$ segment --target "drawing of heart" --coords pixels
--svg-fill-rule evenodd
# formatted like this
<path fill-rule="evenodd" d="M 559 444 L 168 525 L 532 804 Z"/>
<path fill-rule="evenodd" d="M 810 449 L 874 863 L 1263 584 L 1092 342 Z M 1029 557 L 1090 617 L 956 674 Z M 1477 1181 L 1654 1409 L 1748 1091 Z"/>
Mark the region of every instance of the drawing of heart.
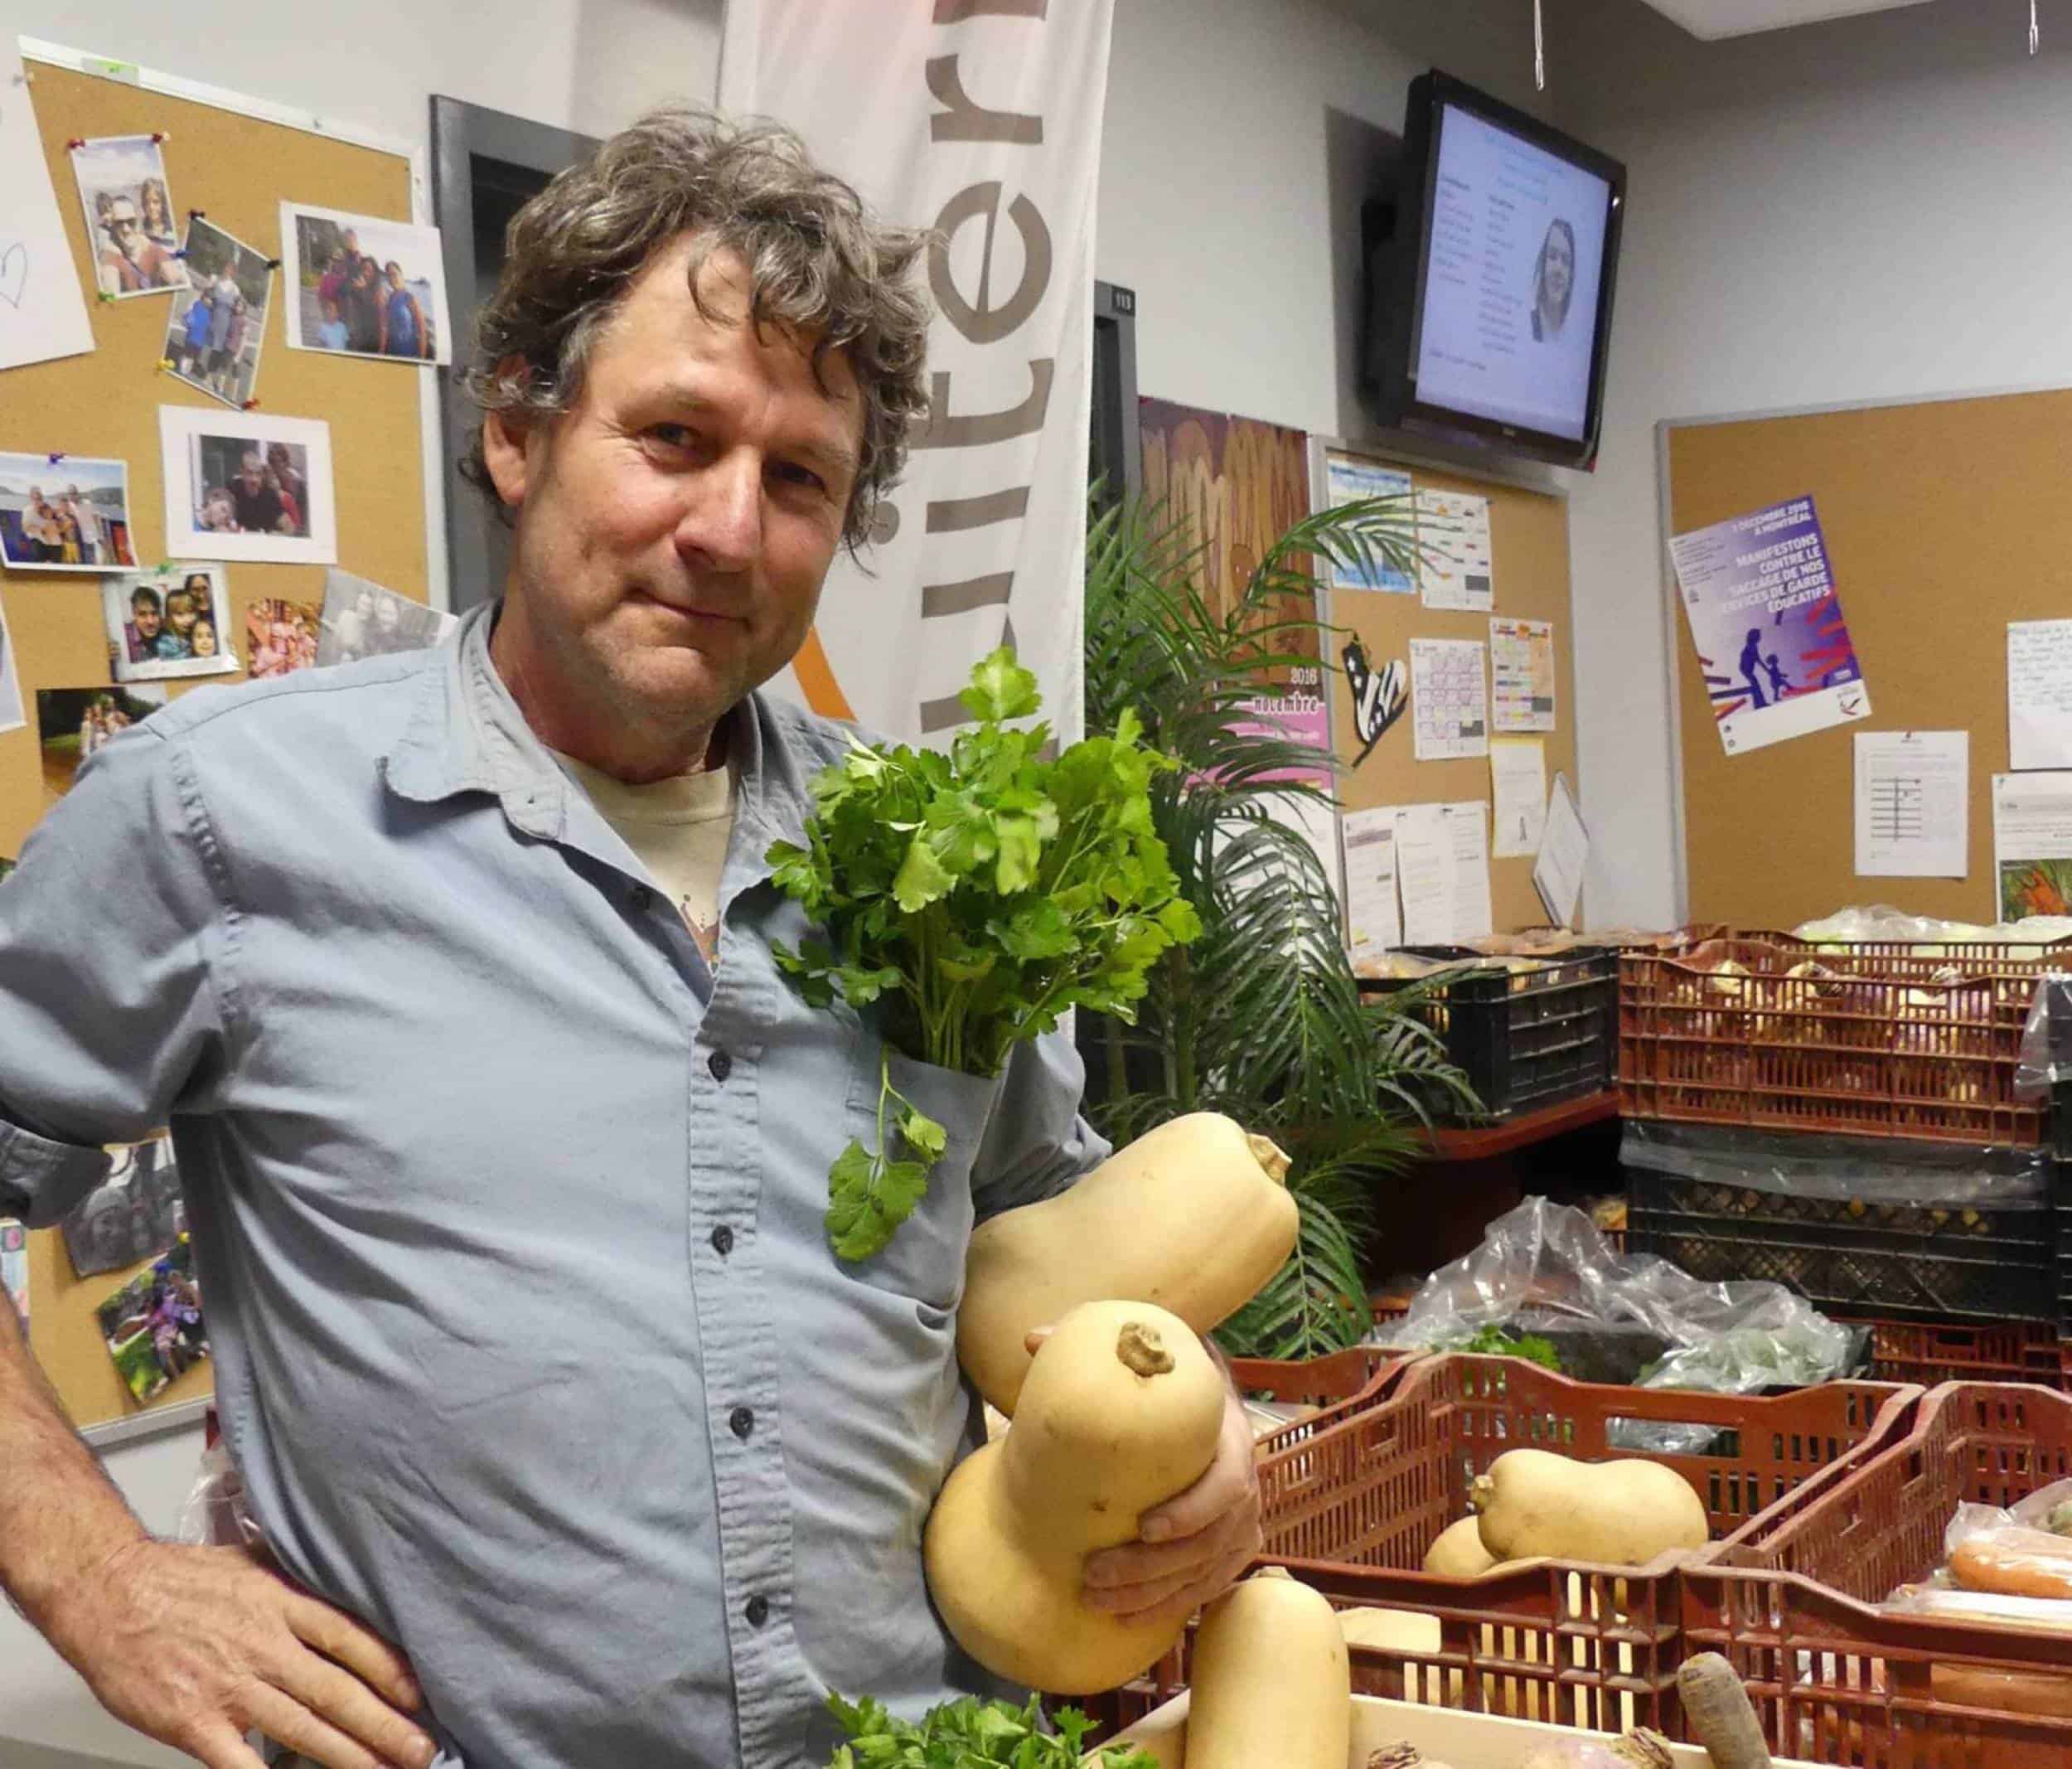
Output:
<path fill-rule="evenodd" d="M 29 269 L 29 254 L 26 243 L 17 241 L 0 254 L 0 298 L 18 310 L 26 287 Z"/>

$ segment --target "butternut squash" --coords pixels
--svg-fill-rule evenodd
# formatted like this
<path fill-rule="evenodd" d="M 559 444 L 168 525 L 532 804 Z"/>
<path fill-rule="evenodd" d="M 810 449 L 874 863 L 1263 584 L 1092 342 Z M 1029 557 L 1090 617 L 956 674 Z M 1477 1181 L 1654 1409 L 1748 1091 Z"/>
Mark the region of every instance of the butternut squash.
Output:
<path fill-rule="evenodd" d="M 1343 1769 L 1351 1756 L 1352 1704 L 1349 1660 L 1338 1616 L 1323 1594 L 1270 1567 L 1238 1584 L 1207 1607 L 1198 1631 L 1190 1665 L 1191 1692 L 1186 1760 L 1188 1769 Z"/>
<path fill-rule="evenodd" d="M 1136 1539 L 1140 1515 L 1193 1485 L 1215 1458 L 1228 1390 L 1195 1332 L 1175 1316 L 1140 1301 L 1085 1302 L 1065 1315 L 1033 1361 L 1012 1429 L 963 1461 L 944 1485 L 924 1534 L 924 1568 L 938 1609 L 956 1641 L 988 1670 L 1027 1687 L 1065 1695 L 1104 1692 L 1136 1675 L 1171 1648 L 1184 1626 L 1120 1619 L 1082 1601 L 1082 1563 L 1088 1553 Z"/>
<path fill-rule="evenodd" d="M 1461 1578 L 1474 1578 L 1499 1565 L 1498 1558 L 1488 1549 L 1482 1540 L 1479 1518 L 1471 1515 L 1452 1524 L 1440 1534 L 1424 1558 L 1421 1568 L 1426 1573 Z"/>
<path fill-rule="evenodd" d="M 1673 1470 L 1638 1459 L 1589 1465 L 1547 1452 L 1523 1449 L 1506 1452 L 1472 1483 L 1469 1499 L 1479 1515 L 1479 1534 L 1486 1548 L 1500 1561 L 1542 1556 L 1595 1564 L 1637 1567 L 1647 1564 L 1668 1550 L 1702 1548 L 1710 1538 L 1707 1515 L 1695 1490 Z"/>
<path fill-rule="evenodd" d="M 1003 1213 L 980 1226 L 971 1238 L 957 1326 L 960 1363 L 988 1402 L 1011 1418 L 1030 1362 L 1025 1337 L 1086 1301 L 1113 1299 L 1156 1303 L 1202 1334 L 1220 1324 L 1250 1299 L 1283 1264 L 1295 1243 L 1299 1212 L 1284 1183 L 1288 1158 L 1266 1138 L 1248 1135 L 1227 1117 L 1202 1112 L 1169 1121 L 1135 1140 L 1056 1199 Z"/>

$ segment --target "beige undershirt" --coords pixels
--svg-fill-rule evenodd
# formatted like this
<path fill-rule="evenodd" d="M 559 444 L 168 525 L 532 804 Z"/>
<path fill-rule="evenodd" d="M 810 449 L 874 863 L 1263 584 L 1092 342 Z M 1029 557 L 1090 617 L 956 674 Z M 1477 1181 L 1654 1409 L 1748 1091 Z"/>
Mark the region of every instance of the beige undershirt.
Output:
<path fill-rule="evenodd" d="M 643 865 L 655 884 L 675 903 L 709 963 L 716 962 L 719 931 L 719 890 L 733 817 L 734 797 L 732 769 L 724 765 L 641 785 L 629 785 L 559 752 L 552 752 Z"/>

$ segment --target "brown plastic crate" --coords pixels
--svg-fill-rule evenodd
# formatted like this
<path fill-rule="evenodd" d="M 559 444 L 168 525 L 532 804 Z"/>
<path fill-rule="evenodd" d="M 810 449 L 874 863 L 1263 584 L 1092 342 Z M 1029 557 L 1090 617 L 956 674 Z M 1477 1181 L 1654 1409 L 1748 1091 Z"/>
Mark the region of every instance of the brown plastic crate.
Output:
<path fill-rule="evenodd" d="M 1353 1649 L 1353 1685 L 1358 1692 L 1616 1732 L 1637 1721 L 1668 1731 L 1679 1721 L 1673 1676 L 1682 1657 L 1677 1557 L 1637 1570 L 1545 1561 L 1470 1582 L 1424 1573 L 1421 1560 L 1439 1533 L 1467 1512 L 1469 1482 L 1508 1449 L 1542 1447 L 1590 1461 L 1640 1456 L 1610 1442 L 1613 1421 L 1631 1419 L 1716 1426 L 1724 1435 L 1709 1455 L 1644 1456 L 1682 1473 L 1704 1502 L 1716 1534 L 1731 1537 L 1804 1481 L 1825 1481 L 1904 1427 L 1920 1390 L 1846 1382 L 1765 1399 L 1578 1384 L 1522 1360 L 1455 1355 L 1423 1359 L 1403 1373 L 1392 1397 L 1260 1466 L 1267 1559 L 1284 1564 L 1339 1606 L 1418 1611 L 1435 1618 L 1439 1643 L 1428 1650 Z M 1123 1694 L 1126 1722 L 1174 1694 L 1184 1682 L 1185 1645 Z"/>
<path fill-rule="evenodd" d="M 1932 1388 L 1952 1381 L 2033 1384 L 2072 1393 L 2072 1343 L 2061 1340 L 2055 1323 L 2014 1321 L 1991 1326 L 1949 1323 L 1902 1322 L 1861 1316 L 1844 1317 L 1871 1329 L 1871 1374 L 1877 1379 Z"/>
<path fill-rule="evenodd" d="M 1968 970 L 1974 965 L 2021 967 L 2030 974 L 2051 968 L 2064 968 L 2067 957 L 2072 955 L 2072 935 L 2053 941 L 1963 941 L 1861 940 L 1845 942 L 1813 942 L 1780 930 L 1715 926 L 1692 930 L 1691 945 L 1721 938 L 1765 943 L 1798 954 L 1843 958 L 1902 958 L 1920 960 L 1938 969 L 1956 965 Z"/>
<path fill-rule="evenodd" d="M 1359 1410 L 1376 1403 L 1392 1392 L 1397 1378 L 1420 1355 L 1362 1345 L 1307 1360 L 1279 1360 L 1233 1358 L 1228 1360 L 1232 1379 L 1242 1393 L 1266 1396 L 1276 1401 L 1316 1406 L 1319 1412 L 1281 1427 L 1256 1439 L 1255 1452 L 1262 1457 L 1296 1446 Z"/>
<path fill-rule="evenodd" d="M 1933 1389 L 1918 1405 L 1910 1427 L 1837 1480 L 1787 1503 L 1705 1564 L 1687 1569 L 1682 1591 L 1687 1650 L 1723 1651 L 1747 1682 L 1774 1747 L 1828 1762 L 1884 1769 L 2014 1769 L 2072 1763 L 2072 1645 L 2064 1635 L 1893 1613 L 1877 1608 L 1899 1585 L 1924 1580 L 1943 1563 L 1944 1531 L 1961 1502 L 2005 1505 L 2072 1473 L 2072 1397 L 2033 1386 L 1955 1382 Z M 1951 1675 L 1968 1670 L 2011 1673 L 2063 1699 L 2062 1718 L 1938 1698 Z"/>
<path fill-rule="evenodd" d="M 1630 951 L 1621 955 L 1619 1092 L 1622 1113 L 1629 1117 L 2010 1146 L 2041 1141 L 2045 1112 L 2013 1095 L 2021 1043 L 2038 964 L 1965 957 L 1963 976 L 1953 981 L 1951 959 L 1783 948 L 1769 942 L 1727 939 L 1705 943 L 1674 956 Z M 1746 974 L 1720 973 L 1715 967 L 1731 960 Z"/>

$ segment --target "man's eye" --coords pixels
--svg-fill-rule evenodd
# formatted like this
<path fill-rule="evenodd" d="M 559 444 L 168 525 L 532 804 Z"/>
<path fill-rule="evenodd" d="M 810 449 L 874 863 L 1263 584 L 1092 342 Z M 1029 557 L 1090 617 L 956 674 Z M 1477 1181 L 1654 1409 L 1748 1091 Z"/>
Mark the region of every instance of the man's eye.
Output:
<path fill-rule="evenodd" d="M 817 490 L 825 489 L 825 482 L 819 475 L 808 468 L 792 463 L 777 462 L 772 464 L 771 471 L 775 477 L 787 483 Z"/>
<path fill-rule="evenodd" d="M 667 447 L 678 448 L 690 446 L 695 439 L 695 433 L 688 426 L 674 424 L 664 424 L 651 426 L 648 433 L 651 437 Z"/>

